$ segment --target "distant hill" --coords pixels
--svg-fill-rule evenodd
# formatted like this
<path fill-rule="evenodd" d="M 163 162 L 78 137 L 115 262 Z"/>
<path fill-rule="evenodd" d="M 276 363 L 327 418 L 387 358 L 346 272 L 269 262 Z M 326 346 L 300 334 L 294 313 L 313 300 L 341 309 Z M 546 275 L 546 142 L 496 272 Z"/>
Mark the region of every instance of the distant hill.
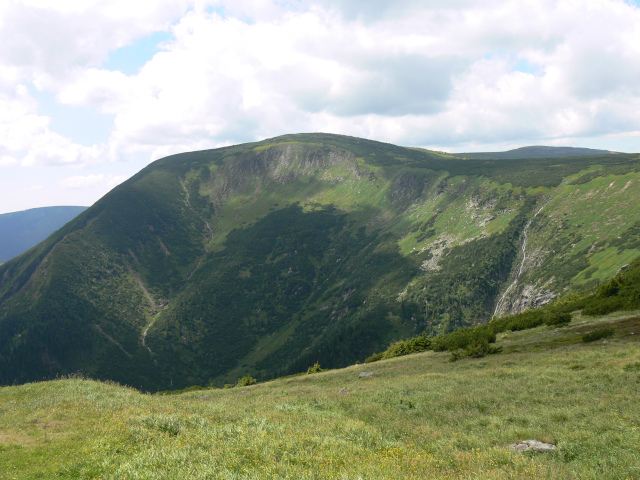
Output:
<path fill-rule="evenodd" d="M 385 349 L 391 342 L 425 332 L 429 337 L 488 322 L 491 318 L 543 305 L 568 292 L 590 291 L 608 280 L 640 254 L 640 154 L 614 154 L 559 158 L 476 160 L 339 135 L 299 134 L 217 149 L 173 155 L 150 164 L 31 250 L 0 266 L 0 386 L 80 372 L 92 378 L 108 379 L 152 391 L 232 383 L 247 373 L 260 380 L 301 372 L 318 362 L 327 369 L 350 365 Z"/>
<path fill-rule="evenodd" d="M 0 263 L 3 263 L 15 257 L 39 243 L 87 208 L 79 206 L 59 206 L 36 208 L 12 213 L 0 214 Z"/>
<path fill-rule="evenodd" d="M 585 148 L 563 147 L 537 146 L 528 146 L 502 152 L 479 152 L 459 153 L 453 154 L 457 156 L 472 159 L 520 159 L 549 158 L 596 155 L 604 155 L 618 153 L 613 151 Z"/>

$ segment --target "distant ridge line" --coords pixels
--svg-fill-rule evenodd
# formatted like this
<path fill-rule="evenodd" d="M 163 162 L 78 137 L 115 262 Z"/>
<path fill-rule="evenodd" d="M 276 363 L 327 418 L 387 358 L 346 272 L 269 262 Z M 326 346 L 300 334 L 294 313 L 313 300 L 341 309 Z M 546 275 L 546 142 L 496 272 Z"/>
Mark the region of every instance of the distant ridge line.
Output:
<path fill-rule="evenodd" d="M 526 146 L 515 149 L 499 152 L 475 152 L 453 153 L 455 156 L 472 159 L 518 159 L 547 158 L 577 156 L 605 155 L 621 153 L 613 151 L 578 147 L 563 147 L 541 146 Z"/>

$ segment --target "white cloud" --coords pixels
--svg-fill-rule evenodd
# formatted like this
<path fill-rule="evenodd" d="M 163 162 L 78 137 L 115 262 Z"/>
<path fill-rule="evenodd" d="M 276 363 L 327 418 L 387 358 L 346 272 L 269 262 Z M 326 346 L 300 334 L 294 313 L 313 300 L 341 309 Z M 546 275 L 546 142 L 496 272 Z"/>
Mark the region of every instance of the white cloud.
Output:
<path fill-rule="evenodd" d="M 126 0 L 96 0 L 51 2 L 46 0 L 31 1 L 23 0 L 8 3 L 0 13 L 0 63 L 19 67 L 42 88 L 50 87 L 58 81 L 63 81 L 79 69 L 93 65 L 98 65 L 106 59 L 109 51 L 125 46 L 135 39 L 166 28 L 184 13 L 189 2 L 182 0 L 149 1 L 133 2 Z"/>
<path fill-rule="evenodd" d="M 91 174 L 89 175 L 78 175 L 65 178 L 59 181 L 58 184 L 61 188 L 68 189 L 82 189 L 96 187 L 100 187 L 110 189 L 116 186 L 126 180 L 126 176 L 98 174 Z"/>
<path fill-rule="evenodd" d="M 579 142 L 586 138 L 600 138 L 607 142 L 624 139 L 627 150 L 636 138 L 640 115 L 640 9 L 619 0 L 489 0 L 480 3 L 467 0 L 396 0 L 300 0 L 292 3 L 273 0 L 173 0 L 134 2 L 127 0 L 92 0 L 57 2 L 25 0 L 0 3 L 0 166 L 64 165 L 82 167 L 111 159 L 111 166 L 144 156 L 146 161 L 176 152 L 240 143 L 292 132 L 325 131 L 360 136 L 407 145 L 448 147 L 452 150 L 526 144 Z M 45 90 L 61 104 L 90 108 L 114 117 L 110 139 L 103 145 L 84 146 L 54 130 L 51 118 L 41 114 L 29 91 Z M 108 70 L 103 64 L 111 52 L 160 30 L 172 33 L 136 73 Z"/>
<path fill-rule="evenodd" d="M 87 104 L 93 102 L 108 112 L 108 94 L 120 94 L 114 73 L 108 80 L 102 97 L 78 100 L 65 89 L 65 85 L 77 77 L 91 75 L 90 67 L 107 59 L 108 52 L 128 44 L 137 38 L 167 27 L 184 13 L 189 2 L 181 0 L 172 0 L 153 2 L 134 2 L 119 0 L 93 0 L 52 2 L 41 0 L 1 2 L 0 13 L 0 166 L 11 166 L 18 163 L 25 166 L 64 165 L 71 164 L 80 166 L 101 160 L 109 149 L 105 146 L 83 146 L 52 130 L 50 117 L 38 114 L 38 105 L 29 93 L 27 85 L 56 92 L 60 102 Z M 78 125 L 79 129 L 87 126 Z"/>
<path fill-rule="evenodd" d="M 615 117 L 617 126 L 635 123 L 637 115 L 622 105 L 637 98 L 639 59 L 638 52 L 639 12 L 620 1 L 593 2 L 488 2 L 480 6 L 466 2 L 433 4 L 424 9 L 423 2 L 404 1 L 393 12 L 371 15 L 369 2 L 327 3 L 329 11 L 309 2 L 296 10 L 280 11 L 275 3 L 266 1 L 210 2 L 224 9 L 225 17 L 197 9 L 184 16 L 173 29 L 174 39 L 135 76 L 123 78 L 112 73 L 95 71 L 67 87 L 69 91 L 84 92 L 86 102 L 103 97 L 102 108 L 116 114 L 112 152 L 146 151 L 157 153 L 172 150 L 168 145 L 190 148 L 248 141 L 282 133 L 323 129 L 357 135 L 383 134 L 375 138 L 402 143 L 449 141 L 458 144 L 527 138 L 544 140 L 595 132 Z M 518 60 L 537 67 L 539 74 L 513 71 Z"/>
<path fill-rule="evenodd" d="M 70 140 L 50 130 L 50 118 L 37 114 L 37 104 L 30 96 L 25 85 L 18 85 L 12 94 L 0 94 L 0 166 L 10 166 L 19 163 L 25 166 L 75 164 L 84 164 L 98 161 L 103 155 L 104 147 L 95 146 L 87 147 L 75 144 Z"/>

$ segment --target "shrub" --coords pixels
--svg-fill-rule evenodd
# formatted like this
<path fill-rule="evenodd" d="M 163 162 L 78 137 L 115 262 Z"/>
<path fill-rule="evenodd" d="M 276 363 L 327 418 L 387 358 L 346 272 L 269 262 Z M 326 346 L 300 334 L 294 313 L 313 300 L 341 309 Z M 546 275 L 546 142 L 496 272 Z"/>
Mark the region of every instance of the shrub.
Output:
<path fill-rule="evenodd" d="M 534 328 L 543 324 L 545 320 L 545 313 L 543 309 L 537 309 L 533 310 L 526 310 L 519 314 L 513 315 L 506 326 L 506 330 L 516 331 Z"/>
<path fill-rule="evenodd" d="M 625 299 L 613 296 L 597 300 L 593 303 L 584 308 L 582 312 L 585 315 L 602 315 L 610 313 L 624 308 L 625 304 Z"/>
<path fill-rule="evenodd" d="M 382 359 L 383 359 L 384 352 L 378 352 L 380 353 L 376 353 L 369 357 L 365 359 L 365 363 L 370 363 L 378 361 Z"/>
<path fill-rule="evenodd" d="M 615 277 L 608 282 L 600 287 L 596 296 L 600 298 L 605 298 L 613 296 L 618 294 L 619 288 L 619 283 Z"/>
<path fill-rule="evenodd" d="M 453 362 L 465 358 L 481 358 L 487 355 L 500 353 L 502 351 L 502 347 L 497 347 L 489 344 L 489 341 L 485 338 L 477 340 L 474 340 L 463 349 L 452 350 L 451 355 L 449 360 Z"/>
<path fill-rule="evenodd" d="M 319 373 L 325 370 L 323 369 L 322 369 L 318 361 L 314 365 L 309 367 L 307 371 L 307 374 L 310 374 Z"/>
<path fill-rule="evenodd" d="M 548 312 L 544 317 L 544 324 L 551 326 L 564 325 L 570 323 L 572 318 L 570 313 L 558 312 Z"/>
<path fill-rule="evenodd" d="M 238 380 L 237 382 L 237 386 L 247 386 L 252 385 L 257 383 L 257 380 L 252 377 L 250 377 L 252 376 L 248 374 Z"/>
<path fill-rule="evenodd" d="M 582 341 L 586 343 L 595 341 L 612 336 L 616 332 L 611 328 L 601 328 L 587 333 L 582 336 Z"/>
<path fill-rule="evenodd" d="M 475 342 L 482 342 L 486 340 L 487 343 L 494 343 L 496 340 L 496 335 L 491 326 L 489 324 L 476 327 L 463 328 L 445 335 L 433 338 L 431 343 L 434 351 L 442 351 L 463 349 Z"/>
<path fill-rule="evenodd" d="M 427 338 L 425 332 L 422 335 L 405 340 L 402 340 L 391 344 L 386 351 L 382 353 L 382 359 L 387 359 L 419 352 L 427 350 L 431 347 L 431 339 Z"/>

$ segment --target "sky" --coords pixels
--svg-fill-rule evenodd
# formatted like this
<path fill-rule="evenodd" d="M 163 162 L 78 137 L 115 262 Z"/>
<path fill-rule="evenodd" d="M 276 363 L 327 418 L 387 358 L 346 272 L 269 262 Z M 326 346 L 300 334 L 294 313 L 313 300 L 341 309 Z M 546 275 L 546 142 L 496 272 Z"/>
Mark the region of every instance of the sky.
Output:
<path fill-rule="evenodd" d="M 54 205 L 89 205 L 151 162 L 170 154 L 261 140 L 288 133 L 327 132 L 452 152 L 497 151 L 531 145 L 579 146 L 625 152 L 640 152 L 640 4 L 630 0 L 81 0 L 0 0 L 0 213 Z"/>

